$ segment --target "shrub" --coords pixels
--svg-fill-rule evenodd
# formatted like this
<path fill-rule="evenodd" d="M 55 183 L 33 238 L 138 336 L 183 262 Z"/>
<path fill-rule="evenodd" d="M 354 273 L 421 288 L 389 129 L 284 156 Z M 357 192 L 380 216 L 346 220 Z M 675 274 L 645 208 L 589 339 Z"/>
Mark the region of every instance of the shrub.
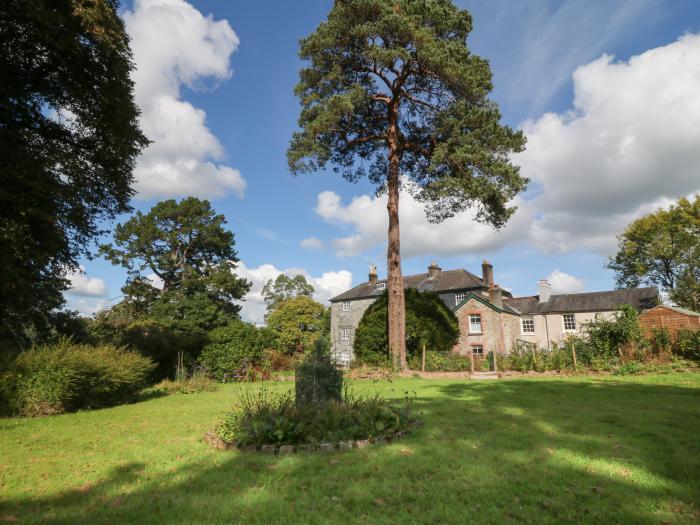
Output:
<path fill-rule="evenodd" d="M 700 330 L 695 330 L 684 329 L 677 331 L 674 346 L 674 352 L 685 358 L 700 361 Z"/>
<path fill-rule="evenodd" d="M 95 347 L 74 343 L 65 339 L 56 344 L 34 348 L 20 353 L 11 365 L 11 369 L 5 376 L 6 391 L 11 391 L 12 412 L 30 416 L 54 414 L 81 409 L 105 407 L 131 401 L 145 385 L 154 367 L 151 360 L 127 349 L 105 345 Z"/>
<path fill-rule="evenodd" d="M 444 352 L 426 351 L 426 364 L 425 371 L 430 372 L 458 372 L 471 370 L 471 363 L 470 358 L 451 352 Z M 422 353 L 409 357 L 408 363 L 411 370 L 421 370 L 422 366 Z M 475 370 L 480 370 L 482 366 L 482 359 L 475 356 Z"/>
<path fill-rule="evenodd" d="M 169 379 L 165 379 L 148 389 L 151 393 L 159 393 L 168 395 L 175 394 L 192 394 L 207 391 L 212 391 L 216 390 L 216 384 L 209 378 L 201 374 L 188 378 L 174 381 Z"/>
<path fill-rule="evenodd" d="M 627 304 L 618 308 L 611 319 L 607 319 L 597 316 L 595 320 L 585 324 L 583 330 L 591 350 L 598 356 L 621 356 L 625 347 L 639 345 L 643 338 L 641 328 L 639 324 L 637 310 Z"/>
<path fill-rule="evenodd" d="M 429 292 L 421 292 L 415 289 L 405 289 L 406 315 L 406 349 L 409 358 L 421 354 L 423 345 L 436 352 L 450 352 L 459 337 L 459 328 L 457 319 L 451 309 L 446 306 L 437 293 Z M 387 322 L 388 296 L 386 291 L 366 310 L 355 332 L 354 349 L 358 361 L 373 366 L 385 366 L 389 361 Z"/>
<path fill-rule="evenodd" d="M 219 381 L 233 381 L 245 375 L 245 371 L 253 368 L 260 367 L 264 357 L 264 351 L 274 345 L 275 337 L 274 333 L 265 328 L 257 328 L 252 324 L 237 320 L 230 323 L 226 326 L 213 330 L 209 335 L 210 343 L 205 346 L 199 359 L 200 363 L 205 367 L 210 375 Z"/>
<path fill-rule="evenodd" d="M 291 355 L 313 348 L 314 342 L 327 331 L 328 317 L 327 308 L 307 296 L 302 295 L 279 302 L 266 318 L 267 326 L 276 334 L 279 350 Z"/>
<path fill-rule="evenodd" d="M 653 327 L 651 333 L 650 341 L 653 352 L 658 355 L 671 352 L 672 348 L 672 338 L 668 329 L 664 327 L 661 328 Z"/>
<path fill-rule="evenodd" d="M 295 403 L 291 393 L 275 394 L 263 387 L 255 392 L 247 391 L 240 393 L 237 405 L 216 427 L 216 432 L 223 441 L 239 446 L 271 444 L 276 445 L 316 444 L 320 443 L 391 436 L 397 432 L 404 430 L 417 421 L 411 414 L 411 403 L 407 395 L 404 406 L 390 402 L 377 395 L 365 397 L 357 396 L 346 392 L 344 401 L 334 400 L 318 405 Z"/>
<path fill-rule="evenodd" d="M 313 352 L 296 368 L 295 379 L 295 391 L 297 404 L 323 404 L 332 400 L 341 401 L 343 379 L 342 372 L 336 368 L 331 361 L 329 349 L 329 343 L 327 337 L 317 339 Z"/>

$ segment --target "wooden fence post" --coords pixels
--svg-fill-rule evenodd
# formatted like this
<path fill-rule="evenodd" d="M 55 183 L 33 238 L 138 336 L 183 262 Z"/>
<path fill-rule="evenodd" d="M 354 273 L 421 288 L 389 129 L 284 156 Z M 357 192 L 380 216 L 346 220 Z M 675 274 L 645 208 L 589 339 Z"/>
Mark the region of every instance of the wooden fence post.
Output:
<path fill-rule="evenodd" d="M 577 371 L 577 359 L 575 345 L 572 341 L 571 346 L 571 348 L 573 360 L 574 370 Z"/>
<path fill-rule="evenodd" d="M 425 343 L 423 343 L 422 348 L 422 372 L 425 372 L 426 362 L 426 348 Z"/>
<path fill-rule="evenodd" d="M 470 355 L 470 372 L 473 374 L 475 372 L 475 368 L 474 355 L 473 349 L 471 349 L 470 352 L 469 357 Z"/>

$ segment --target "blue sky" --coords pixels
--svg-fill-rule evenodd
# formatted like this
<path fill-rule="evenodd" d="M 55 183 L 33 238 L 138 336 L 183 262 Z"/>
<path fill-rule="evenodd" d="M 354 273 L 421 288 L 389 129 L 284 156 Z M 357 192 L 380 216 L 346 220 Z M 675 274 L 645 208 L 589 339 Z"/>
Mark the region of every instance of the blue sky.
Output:
<path fill-rule="evenodd" d="M 532 180 L 529 191 L 518 199 L 519 212 L 499 235 L 472 222 L 468 214 L 443 225 L 428 226 L 417 203 L 402 199 L 403 273 L 422 272 L 433 259 L 446 269 L 462 267 L 478 273 L 484 257 L 494 264 L 496 281 L 519 295 L 536 293 L 536 280 L 549 276 L 559 292 L 611 289 L 614 275 L 603 266 L 615 245 L 615 235 L 633 218 L 698 190 L 700 98 L 700 3 L 693 0 L 579 1 L 544 1 L 456 1 L 474 15 L 474 30 L 467 41 L 471 49 L 490 61 L 494 75 L 493 99 L 499 103 L 505 123 L 525 130 L 529 140 L 527 152 L 514 160 Z M 297 56 L 299 39 L 313 31 L 330 9 L 331 1 L 225 1 L 144 0 L 124 3 L 121 10 L 132 40 L 138 70 L 135 75 L 137 102 L 142 106 L 144 131 L 155 142 L 137 165 L 138 193 L 132 205 L 144 211 L 161 199 L 193 194 L 210 199 L 235 234 L 243 274 L 256 284 L 244 308 L 244 318 L 259 322 L 263 311 L 258 289 L 279 271 L 304 271 L 317 287 L 320 301 L 366 279 L 369 263 L 376 263 L 382 276 L 385 271 L 385 210 L 368 181 L 350 184 L 329 171 L 294 178 L 289 173 L 284 155 L 300 109 L 293 92 L 302 63 Z M 111 303 L 126 278 L 121 270 L 102 260 L 84 261 L 85 274 L 74 277 L 74 289 L 66 295 L 70 306 L 86 314 Z"/>

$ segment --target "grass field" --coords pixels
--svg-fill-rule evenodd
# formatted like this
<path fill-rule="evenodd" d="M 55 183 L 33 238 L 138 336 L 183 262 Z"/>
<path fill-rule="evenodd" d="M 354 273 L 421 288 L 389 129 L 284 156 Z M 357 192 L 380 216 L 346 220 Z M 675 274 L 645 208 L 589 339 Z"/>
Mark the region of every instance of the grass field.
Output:
<path fill-rule="evenodd" d="M 37 523 L 516 523 L 700 523 L 700 373 L 633 378 L 541 378 L 492 381 L 463 381 L 404 379 L 390 383 L 354 382 L 354 389 L 381 389 L 391 396 L 402 397 L 406 390 L 417 394 L 416 408 L 423 413 L 424 425 L 402 441 L 345 452 L 274 457 L 208 449 L 200 437 L 232 403 L 234 386 L 221 386 L 217 392 L 156 398 L 117 408 L 45 418 L 0 420 L 0 522 Z M 292 388 L 292 382 L 280 382 L 274 388 Z"/>

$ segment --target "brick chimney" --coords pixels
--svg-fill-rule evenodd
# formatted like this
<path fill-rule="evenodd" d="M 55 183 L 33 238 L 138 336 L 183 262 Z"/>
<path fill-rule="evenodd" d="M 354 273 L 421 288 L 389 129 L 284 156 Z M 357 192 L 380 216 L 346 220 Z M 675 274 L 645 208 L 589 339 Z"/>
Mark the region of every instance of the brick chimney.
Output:
<path fill-rule="evenodd" d="M 376 284 L 376 283 L 378 279 L 377 269 L 375 265 L 371 264 L 370 266 L 368 278 L 370 284 Z"/>
<path fill-rule="evenodd" d="M 539 302 L 544 303 L 549 301 L 551 293 L 551 284 L 547 280 L 543 279 L 538 282 L 538 288 Z"/>
<path fill-rule="evenodd" d="M 433 261 L 428 268 L 428 277 L 429 279 L 433 279 L 438 275 L 439 275 L 442 270 L 441 269 L 438 265 L 437 262 Z"/>
<path fill-rule="evenodd" d="M 485 259 L 482 264 L 482 273 L 483 285 L 488 288 L 492 288 L 494 284 L 493 273 L 493 266 Z"/>
<path fill-rule="evenodd" d="M 500 287 L 492 286 L 489 290 L 489 299 L 490 303 L 500 309 L 503 309 L 503 303 L 502 290 Z"/>

